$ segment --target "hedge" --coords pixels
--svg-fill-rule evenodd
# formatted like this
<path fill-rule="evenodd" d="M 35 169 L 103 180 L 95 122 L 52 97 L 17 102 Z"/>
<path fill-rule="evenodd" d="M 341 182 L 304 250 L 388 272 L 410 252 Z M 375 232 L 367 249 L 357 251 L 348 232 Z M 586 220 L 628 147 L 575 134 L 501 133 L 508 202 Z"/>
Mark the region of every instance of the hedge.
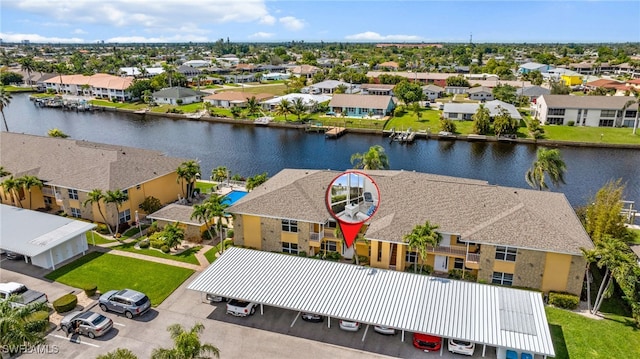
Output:
<path fill-rule="evenodd" d="M 64 313 L 72 310 L 76 308 L 77 302 L 77 296 L 73 294 L 67 294 L 57 299 L 52 303 L 55 310 L 59 313 Z"/>
<path fill-rule="evenodd" d="M 87 297 L 92 297 L 96 294 L 97 290 L 97 285 L 93 284 L 87 284 L 89 285 L 85 285 L 83 289 Z"/>
<path fill-rule="evenodd" d="M 579 297 L 568 293 L 549 292 L 549 304 L 553 305 L 560 308 L 573 310 L 577 308 L 579 303 Z"/>

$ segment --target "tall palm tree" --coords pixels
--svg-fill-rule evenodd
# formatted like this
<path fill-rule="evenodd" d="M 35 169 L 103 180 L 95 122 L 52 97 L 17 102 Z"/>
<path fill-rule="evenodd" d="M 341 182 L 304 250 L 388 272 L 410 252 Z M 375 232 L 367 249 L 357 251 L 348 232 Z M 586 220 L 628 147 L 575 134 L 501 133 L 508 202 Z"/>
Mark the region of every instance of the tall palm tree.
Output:
<path fill-rule="evenodd" d="M 35 70 L 36 66 L 33 58 L 31 57 L 25 57 L 23 58 L 22 58 L 18 61 L 21 66 L 21 70 L 27 72 L 27 79 L 26 81 L 27 85 L 32 86 L 31 73 Z"/>
<path fill-rule="evenodd" d="M 42 189 L 43 185 L 44 185 L 42 181 L 38 178 L 35 176 L 29 175 L 25 175 L 20 178 L 20 182 L 23 188 L 26 189 L 29 194 L 29 209 L 33 209 L 32 206 L 32 188 L 36 187 L 37 188 Z"/>
<path fill-rule="evenodd" d="M 113 235 L 113 232 L 110 225 L 109 225 L 103 212 L 101 206 L 101 202 L 105 201 L 106 197 L 104 193 L 103 193 L 101 189 L 94 189 L 88 193 L 87 198 L 82 204 L 84 208 L 89 204 L 94 205 L 92 204 L 97 204 L 98 211 L 107 227 L 111 235 Z"/>
<path fill-rule="evenodd" d="M 193 160 L 182 162 L 176 171 L 178 176 L 176 181 L 184 183 L 186 180 L 186 189 L 187 193 L 185 194 L 184 186 L 181 186 L 183 190 L 183 195 L 188 198 L 192 197 L 194 187 L 197 177 L 201 172 L 200 166 L 197 162 Z"/>
<path fill-rule="evenodd" d="M 210 205 L 206 200 L 204 203 L 195 205 L 193 206 L 193 210 L 190 219 L 195 219 L 199 221 L 208 224 L 206 229 L 210 239 L 213 239 L 213 235 L 211 232 L 210 227 L 208 223 L 214 218 L 211 212 Z"/>
<path fill-rule="evenodd" d="M 253 97 L 247 99 L 247 108 L 248 114 L 249 116 L 257 114 L 260 110 L 260 105 L 255 96 L 251 96 Z"/>
<path fill-rule="evenodd" d="M 151 356 L 152 359 L 192 359 L 219 358 L 220 352 L 218 348 L 211 344 L 206 343 L 204 344 L 200 342 L 200 335 L 204 329 L 203 323 L 196 323 L 188 332 L 181 324 L 172 324 L 167 328 L 174 343 L 174 347 L 170 349 L 160 348 L 154 349 Z"/>
<path fill-rule="evenodd" d="M 10 354 L 15 354 L 15 350 L 19 349 L 20 346 L 33 346 L 45 343 L 44 329 L 47 327 L 48 320 L 46 318 L 41 320 L 32 320 L 34 312 L 43 311 L 48 311 L 46 303 L 39 302 L 27 304 L 26 306 L 13 307 L 10 300 L 0 301 L 0 347 L 9 350 Z"/>
<path fill-rule="evenodd" d="M 4 112 L 5 107 L 6 107 L 10 104 L 12 97 L 10 93 L 3 88 L 5 87 L 0 87 L 0 112 L 2 115 L 6 131 L 9 132 L 8 126 Z"/>
<path fill-rule="evenodd" d="M 490 113 L 489 109 L 484 106 L 484 104 L 480 104 L 478 110 L 472 115 L 473 125 L 473 131 L 475 134 L 484 135 L 488 134 L 490 130 Z"/>
<path fill-rule="evenodd" d="M 62 75 L 68 73 L 68 68 L 67 64 L 63 62 L 60 62 L 55 65 L 55 71 L 58 73 L 60 82 L 59 89 L 59 93 L 63 93 L 63 80 Z"/>
<path fill-rule="evenodd" d="M 6 179 L 2 182 L 2 186 L 4 189 L 5 193 L 7 193 L 11 199 L 14 206 L 22 207 L 17 190 L 22 187 L 21 182 L 19 178 L 15 179 L 13 175 Z"/>
<path fill-rule="evenodd" d="M 637 104 L 638 106 L 636 110 L 636 112 L 632 134 L 634 134 L 635 135 L 637 130 L 640 116 L 640 96 L 637 96 L 635 100 L 631 100 L 627 101 L 622 109 L 623 114 L 625 112 L 624 111 L 628 109 L 631 105 Z"/>
<path fill-rule="evenodd" d="M 253 176 L 248 178 L 245 187 L 248 191 L 250 191 L 266 182 L 268 179 L 268 175 L 265 171 L 264 173 Z"/>
<path fill-rule="evenodd" d="M 537 159 L 533 162 L 531 168 L 525 173 L 525 178 L 527 182 L 532 188 L 536 188 L 540 190 L 548 189 L 546 178 L 548 177 L 553 185 L 557 187 L 561 184 L 565 184 L 564 175 L 566 169 L 566 165 L 561 157 L 560 151 L 557 149 L 548 149 L 540 148 L 537 153 Z"/>
<path fill-rule="evenodd" d="M 383 147 L 379 145 L 375 145 L 370 147 L 366 153 L 356 153 L 352 155 L 350 160 L 356 169 L 372 170 L 376 170 L 389 169 L 389 163 L 388 158 Z"/>
<path fill-rule="evenodd" d="M 282 115 L 285 117 L 285 121 L 287 121 L 287 115 L 291 113 L 292 113 L 292 107 L 291 102 L 286 99 L 282 99 L 276 106 L 276 107 L 275 111 L 277 115 Z"/>
<path fill-rule="evenodd" d="M 229 174 L 227 167 L 223 166 L 219 166 L 212 170 L 212 177 L 214 181 L 222 182 L 228 178 Z"/>
<path fill-rule="evenodd" d="M 172 83 L 173 77 L 176 73 L 177 71 L 174 65 L 166 63 L 163 63 L 162 66 L 163 69 L 166 74 L 168 82 L 169 87 L 172 87 Z"/>
<path fill-rule="evenodd" d="M 413 228 L 412 232 L 404 236 L 403 240 L 407 243 L 409 247 L 414 249 L 418 252 L 421 261 L 420 272 L 422 272 L 424 264 L 426 261 L 428 247 L 430 246 L 434 248 L 438 246 L 442 238 L 441 234 L 435 231 L 438 227 L 437 225 L 433 225 L 427 220 L 424 225 L 417 225 Z"/>
<path fill-rule="evenodd" d="M 298 97 L 297 97 L 293 100 L 292 105 L 292 112 L 297 116 L 299 122 L 301 119 L 301 115 L 305 113 L 306 111 L 306 107 L 302 98 Z"/>
<path fill-rule="evenodd" d="M 222 221 L 224 218 L 226 221 L 226 210 L 229 206 L 225 198 L 214 193 L 207 199 L 206 203 L 208 214 L 211 218 L 216 218 L 216 230 L 220 239 L 221 244 L 220 247 L 220 251 L 223 252 L 224 250 L 224 238 L 222 238 L 222 230 L 223 226 Z"/>
<path fill-rule="evenodd" d="M 120 225 L 119 215 L 120 211 L 119 210 L 121 205 L 128 200 L 128 195 L 119 189 L 115 190 L 116 191 L 107 190 L 104 199 L 105 204 L 113 203 L 116 211 L 116 227 L 115 232 L 117 236 L 119 229 L 119 223 Z"/>

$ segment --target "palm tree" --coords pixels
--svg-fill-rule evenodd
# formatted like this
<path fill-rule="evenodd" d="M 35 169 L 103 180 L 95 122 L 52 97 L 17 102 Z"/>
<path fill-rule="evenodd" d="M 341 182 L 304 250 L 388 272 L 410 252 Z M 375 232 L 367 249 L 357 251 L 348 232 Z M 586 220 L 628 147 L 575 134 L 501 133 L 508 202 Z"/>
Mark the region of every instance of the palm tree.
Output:
<path fill-rule="evenodd" d="M 9 177 L 2 182 L 2 186 L 5 192 L 10 196 L 13 203 L 16 206 L 22 207 L 17 190 L 22 187 L 21 182 L 19 178 L 17 179 L 12 176 Z"/>
<path fill-rule="evenodd" d="M 178 246 L 184 239 L 184 230 L 180 226 L 180 222 L 175 222 L 177 223 L 170 224 L 164 227 L 163 232 L 165 245 L 169 247 L 174 247 L 176 250 Z"/>
<path fill-rule="evenodd" d="M 177 178 L 177 182 L 181 182 L 181 180 L 183 184 L 186 180 L 186 189 L 187 193 L 185 195 L 185 189 L 182 185 L 183 195 L 188 198 L 192 198 L 194 184 L 197 178 L 200 173 L 200 166 L 197 162 L 193 160 L 182 162 L 176 171 L 178 176 Z"/>
<path fill-rule="evenodd" d="M 226 210 L 229 206 L 225 198 L 214 193 L 207 199 L 206 203 L 208 212 L 211 217 L 216 219 L 216 230 L 220 239 L 220 243 L 222 243 L 220 247 L 220 251 L 223 252 L 224 250 L 224 238 L 222 238 L 222 229 L 223 227 L 222 220 L 226 218 Z"/>
<path fill-rule="evenodd" d="M 248 114 L 249 116 L 254 115 L 259 112 L 260 108 L 260 106 L 255 96 L 251 96 L 253 97 L 247 99 L 247 106 Z"/>
<path fill-rule="evenodd" d="M 2 115 L 6 131 L 9 132 L 8 126 L 4 112 L 5 107 L 6 107 L 10 104 L 12 97 L 10 93 L 3 88 L 5 87 L 0 87 L 0 112 Z"/>
<path fill-rule="evenodd" d="M 26 57 L 22 58 L 18 61 L 21 66 L 21 70 L 27 72 L 27 85 L 32 86 L 31 73 L 33 71 L 34 71 L 36 66 L 34 61 L 32 57 Z"/>
<path fill-rule="evenodd" d="M 490 127 L 490 113 L 489 109 L 482 104 L 480 104 L 479 108 L 473 116 L 472 114 L 473 126 L 473 133 L 481 135 L 485 135 L 489 133 Z"/>
<path fill-rule="evenodd" d="M 220 352 L 218 348 L 211 344 L 204 344 L 200 342 L 200 335 L 204 329 L 203 323 L 196 323 L 188 332 L 181 324 L 172 324 L 167 328 L 174 343 L 174 347 L 170 349 L 160 348 L 154 349 L 151 356 L 152 359 L 192 359 L 219 358 Z"/>
<path fill-rule="evenodd" d="M 227 179 L 229 175 L 229 172 L 226 166 L 220 166 L 212 170 L 212 177 L 214 181 L 221 182 Z"/>
<path fill-rule="evenodd" d="M 175 75 L 177 71 L 176 70 L 175 66 L 167 63 L 163 63 L 162 66 L 163 69 L 166 74 L 169 86 L 170 87 L 172 87 L 172 81 L 173 75 Z"/>
<path fill-rule="evenodd" d="M 116 210 L 116 227 L 115 231 L 116 235 L 118 234 L 120 221 L 119 216 L 120 210 L 119 212 L 120 207 L 124 202 L 128 200 L 128 195 L 119 189 L 115 190 L 116 191 L 107 190 L 104 199 L 105 204 L 113 203 Z"/>
<path fill-rule="evenodd" d="M 374 145 L 365 153 L 356 153 L 352 155 L 350 160 L 356 169 L 372 170 L 376 170 L 389 169 L 389 163 L 388 158 L 383 147 L 379 145 Z"/>
<path fill-rule="evenodd" d="M 637 130 L 640 116 L 640 96 L 635 99 L 636 100 L 631 100 L 627 101 L 622 109 L 622 113 L 623 112 L 631 106 L 637 103 L 638 107 L 636 111 L 636 112 L 632 134 L 634 134 L 635 135 Z"/>
<path fill-rule="evenodd" d="M 115 350 L 99 356 L 95 358 L 97 359 L 138 359 L 138 358 L 131 350 L 122 348 L 118 348 Z"/>
<path fill-rule="evenodd" d="M 438 246 L 442 238 L 441 234 L 435 231 L 438 227 L 437 225 L 433 225 L 427 220 L 424 225 L 417 225 L 413 228 L 412 232 L 404 236 L 403 240 L 407 243 L 409 247 L 415 249 L 418 253 L 421 259 L 420 272 L 422 272 L 425 261 L 426 261 L 428 246 L 430 246 L 434 248 Z"/>
<path fill-rule="evenodd" d="M 63 80 L 62 75 L 67 73 L 68 72 L 68 68 L 66 63 L 60 62 L 55 65 L 55 71 L 58 73 L 60 81 L 59 89 L 59 93 L 63 93 Z"/>
<path fill-rule="evenodd" d="M 68 138 L 69 136 L 61 130 L 57 128 L 53 128 L 48 131 L 47 134 L 49 137 L 62 138 Z"/>
<path fill-rule="evenodd" d="M 276 111 L 275 111 L 277 115 L 284 115 L 285 119 L 286 122 L 287 120 L 287 115 L 291 113 L 292 113 L 292 107 L 290 102 L 286 99 L 282 99 L 276 106 Z"/>
<path fill-rule="evenodd" d="M 214 217 L 212 214 L 210 202 L 206 201 L 204 203 L 193 206 L 193 210 L 190 219 L 195 219 L 199 221 L 207 224 L 207 228 L 206 228 L 209 238 L 213 239 L 213 235 L 208 224 Z"/>
<path fill-rule="evenodd" d="M 552 184 L 557 187 L 561 184 L 565 184 L 564 175 L 566 170 L 566 166 L 558 149 L 548 149 L 540 148 L 537 153 L 537 159 L 532 164 L 531 168 L 526 172 L 525 177 L 526 181 L 532 188 L 536 188 L 540 190 L 549 189 L 546 181 L 547 176 L 551 180 Z"/>
<path fill-rule="evenodd" d="M 100 203 L 101 201 L 105 201 L 106 198 L 102 190 L 98 189 L 94 189 L 88 193 L 87 198 L 82 204 L 84 208 L 89 204 L 94 205 L 92 204 L 97 204 L 98 211 L 107 227 L 111 235 L 113 235 L 113 232 L 110 225 L 109 225 L 103 212 Z"/>
<path fill-rule="evenodd" d="M 29 209 L 33 209 L 32 206 L 32 188 L 35 187 L 42 189 L 43 185 L 43 183 L 40 179 L 35 176 L 29 175 L 25 175 L 20 178 L 20 182 L 23 188 L 26 189 L 29 194 Z"/>
<path fill-rule="evenodd" d="M 265 173 L 259 174 L 248 178 L 246 184 L 245 188 L 249 191 L 250 191 L 264 183 L 268 180 L 268 175 L 265 171 Z"/>
<path fill-rule="evenodd" d="M 297 97 L 293 100 L 292 105 L 292 112 L 297 116 L 299 122 L 301 119 L 301 115 L 305 113 L 306 111 L 306 107 L 302 98 L 298 97 Z"/>
<path fill-rule="evenodd" d="M 49 311 L 46 303 L 40 302 L 27 304 L 26 306 L 19 306 L 13 307 L 10 300 L 0 301 L 0 347 L 9 350 L 9 354 L 15 354 L 15 350 L 19 349 L 22 346 L 33 346 L 45 343 L 44 331 L 47 327 L 48 319 L 46 318 L 38 320 L 34 320 L 34 312 Z"/>

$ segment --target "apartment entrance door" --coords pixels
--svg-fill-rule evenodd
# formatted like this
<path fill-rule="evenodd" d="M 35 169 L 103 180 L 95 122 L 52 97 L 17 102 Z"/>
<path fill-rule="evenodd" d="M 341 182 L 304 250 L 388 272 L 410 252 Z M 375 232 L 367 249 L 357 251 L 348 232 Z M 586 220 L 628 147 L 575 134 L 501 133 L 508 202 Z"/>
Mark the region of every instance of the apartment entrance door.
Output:
<path fill-rule="evenodd" d="M 450 259 L 446 256 L 435 256 L 434 265 L 434 270 L 440 272 L 448 272 L 448 259 Z"/>

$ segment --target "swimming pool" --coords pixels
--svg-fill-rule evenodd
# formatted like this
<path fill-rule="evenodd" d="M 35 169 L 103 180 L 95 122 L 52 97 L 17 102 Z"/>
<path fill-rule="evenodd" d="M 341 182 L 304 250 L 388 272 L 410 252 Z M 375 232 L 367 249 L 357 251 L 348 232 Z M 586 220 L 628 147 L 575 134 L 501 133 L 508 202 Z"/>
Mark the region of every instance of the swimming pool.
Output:
<path fill-rule="evenodd" d="M 228 204 L 232 205 L 239 200 L 245 196 L 248 192 L 235 190 L 232 190 L 232 191 L 223 197 L 223 201 Z"/>

